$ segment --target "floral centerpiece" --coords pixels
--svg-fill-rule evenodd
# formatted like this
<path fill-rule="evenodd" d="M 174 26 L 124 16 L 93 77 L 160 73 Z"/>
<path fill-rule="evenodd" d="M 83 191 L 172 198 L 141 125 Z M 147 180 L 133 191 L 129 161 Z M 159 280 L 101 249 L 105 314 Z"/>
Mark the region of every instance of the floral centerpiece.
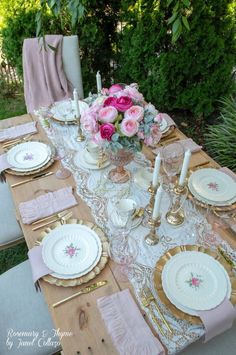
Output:
<path fill-rule="evenodd" d="M 102 96 L 98 98 L 82 116 L 81 120 L 84 130 L 91 134 L 93 140 L 98 144 L 106 148 L 110 148 L 115 151 L 123 148 L 135 151 L 140 151 L 144 142 L 147 145 L 154 145 L 159 142 L 161 135 L 159 127 L 160 121 L 160 116 L 153 105 L 145 102 L 143 96 L 138 90 L 136 84 L 127 85 L 115 84 L 108 89 L 102 89 Z"/>
<path fill-rule="evenodd" d="M 89 109 L 81 117 L 81 122 L 85 131 L 90 134 L 92 140 L 104 149 L 107 149 L 114 154 L 120 155 L 125 152 L 129 152 L 131 158 L 133 153 L 141 151 L 143 144 L 153 146 L 158 143 L 161 137 L 161 132 L 159 127 L 161 118 L 154 106 L 150 103 L 146 103 L 143 96 L 138 90 L 137 84 L 126 85 L 124 84 L 114 84 L 108 89 L 102 89 L 102 95 L 97 98 L 91 105 Z"/>

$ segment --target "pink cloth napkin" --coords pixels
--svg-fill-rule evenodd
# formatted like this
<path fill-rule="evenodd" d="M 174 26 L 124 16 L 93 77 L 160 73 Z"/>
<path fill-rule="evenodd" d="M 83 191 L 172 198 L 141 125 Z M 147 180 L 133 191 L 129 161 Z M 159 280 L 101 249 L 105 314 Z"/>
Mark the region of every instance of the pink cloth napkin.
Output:
<path fill-rule="evenodd" d="M 236 182 L 236 174 L 228 168 L 227 167 L 223 167 L 218 170 L 228 175 Z"/>
<path fill-rule="evenodd" d="M 203 147 L 198 145 L 190 138 L 186 138 L 188 139 L 184 139 L 174 142 L 173 143 L 179 143 L 183 146 L 185 151 L 189 149 L 192 153 L 194 153 L 200 151 L 202 148 Z M 153 150 L 154 155 L 155 154 L 161 153 L 161 152 L 164 147 L 160 147 Z M 173 145 L 172 144 L 170 142 L 169 146 Z"/>
<path fill-rule="evenodd" d="M 24 224 L 29 224 L 37 220 L 51 215 L 71 207 L 77 205 L 77 202 L 74 196 L 72 190 L 72 186 L 60 189 L 54 192 L 49 192 L 40 196 L 35 199 L 25 202 L 21 202 L 19 205 L 19 209 L 22 220 Z"/>
<path fill-rule="evenodd" d="M 176 126 L 176 123 L 174 121 L 168 114 L 164 113 L 159 113 L 159 116 L 160 114 L 162 118 L 165 119 L 169 127 L 170 126 Z"/>
<path fill-rule="evenodd" d="M 27 122 L 29 123 L 22 124 L 2 130 L 1 132 L 0 130 L 0 142 L 4 142 L 3 141 L 12 139 L 28 134 L 32 134 L 37 132 L 36 123 L 37 122 Z"/>
<path fill-rule="evenodd" d="M 38 40 L 38 38 L 25 39 L 23 46 L 23 60 L 24 82 L 24 92 L 27 109 L 28 112 L 32 112 L 41 106 L 48 106 L 54 102 L 71 97 L 72 95 L 72 90 L 63 70 L 62 55 L 62 42 L 63 36 L 59 35 L 48 35 L 45 37 L 47 45 L 49 44 L 57 50 L 53 50 L 48 47 L 45 49 L 42 42 Z"/>
<path fill-rule="evenodd" d="M 8 163 L 7 158 L 7 153 L 0 155 L 0 173 L 7 169 L 11 167 L 12 166 Z"/>
<path fill-rule="evenodd" d="M 164 348 L 157 338 L 153 335 L 149 327 L 144 320 L 141 313 L 133 299 L 128 289 L 127 289 L 109 296 L 104 297 L 97 300 L 98 307 L 107 329 L 112 338 L 116 348 L 121 355 L 164 355 Z"/>
<path fill-rule="evenodd" d="M 236 311 L 234 307 L 231 303 L 226 297 L 223 302 L 220 305 L 213 309 L 205 311 L 198 311 L 198 314 L 202 321 L 206 330 L 205 335 L 204 343 L 208 341 L 214 337 L 224 332 L 232 327 L 233 322 L 236 318 Z"/>
<path fill-rule="evenodd" d="M 42 257 L 42 246 L 36 246 L 34 247 L 28 251 L 28 255 L 32 271 L 33 281 L 34 283 L 40 279 L 42 277 L 52 272 L 45 264 Z"/>

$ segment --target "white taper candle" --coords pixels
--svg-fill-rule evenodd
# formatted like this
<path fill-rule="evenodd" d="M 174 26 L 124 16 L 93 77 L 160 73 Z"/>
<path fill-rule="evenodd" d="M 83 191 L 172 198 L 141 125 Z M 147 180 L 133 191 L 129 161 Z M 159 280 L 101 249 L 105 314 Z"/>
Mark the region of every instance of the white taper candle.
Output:
<path fill-rule="evenodd" d="M 181 172 L 179 180 L 179 186 L 183 186 L 185 182 L 186 177 L 188 170 L 189 164 L 191 157 L 191 152 L 189 149 L 185 152 L 184 159 Z"/>
<path fill-rule="evenodd" d="M 152 217 L 154 219 L 158 218 L 160 214 L 160 210 L 161 202 L 163 191 L 162 185 L 160 185 L 158 189 L 156 194 L 155 199 L 154 207 Z"/>
<path fill-rule="evenodd" d="M 73 94 L 75 105 L 75 109 L 77 119 L 79 117 L 80 117 L 79 101 L 78 93 L 77 89 L 74 89 Z"/>
<path fill-rule="evenodd" d="M 102 89 L 102 82 L 100 72 L 99 70 L 96 75 L 97 88 L 97 92 L 100 93 Z"/>
<path fill-rule="evenodd" d="M 152 183 L 153 187 L 156 187 L 158 183 L 159 171 L 160 171 L 161 161 L 161 157 L 159 152 L 157 156 L 156 155 L 154 170 L 153 174 L 153 178 Z"/>

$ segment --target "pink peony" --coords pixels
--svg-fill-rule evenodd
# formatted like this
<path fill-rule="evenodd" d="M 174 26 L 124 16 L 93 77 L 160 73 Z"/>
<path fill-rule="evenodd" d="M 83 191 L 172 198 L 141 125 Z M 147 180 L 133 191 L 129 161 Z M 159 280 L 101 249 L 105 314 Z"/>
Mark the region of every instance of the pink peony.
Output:
<path fill-rule="evenodd" d="M 100 126 L 100 133 L 102 138 L 107 140 L 110 141 L 112 136 L 115 131 L 115 128 L 113 124 L 109 123 L 105 123 Z"/>
<path fill-rule="evenodd" d="M 108 122 L 113 123 L 116 119 L 118 115 L 118 112 L 116 108 L 111 106 L 107 106 L 103 108 L 102 108 L 99 113 L 99 117 L 100 121 L 104 122 Z"/>
<path fill-rule="evenodd" d="M 116 106 L 117 99 L 114 97 L 109 97 L 104 101 L 103 105 L 104 107 L 109 106 L 117 107 Z"/>
<path fill-rule="evenodd" d="M 144 98 L 142 94 L 134 87 L 131 87 L 129 86 L 124 89 L 124 93 L 134 100 L 134 101 L 139 102 L 144 100 Z"/>
<path fill-rule="evenodd" d="M 158 113 L 154 119 L 154 121 L 158 123 L 160 125 L 162 123 L 163 117 L 163 115 L 164 114 L 160 113 L 159 114 Z"/>
<path fill-rule="evenodd" d="M 114 94 L 124 89 L 123 88 L 120 84 L 115 84 L 113 85 L 109 88 L 109 94 Z"/>
<path fill-rule="evenodd" d="M 125 136 L 130 137 L 134 136 L 138 131 L 139 126 L 139 122 L 135 119 L 129 118 L 125 118 L 121 123 L 121 131 Z"/>
<path fill-rule="evenodd" d="M 94 113 L 96 113 L 97 114 L 103 106 L 104 105 L 95 101 L 93 105 L 90 107 L 89 112 Z"/>
<path fill-rule="evenodd" d="M 131 118 L 135 119 L 140 122 L 143 118 L 144 114 L 144 110 L 141 106 L 137 106 L 135 105 L 131 107 L 126 111 L 125 112 L 124 117 L 127 118 Z"/>
<path fill-rule="evenodd" d="M 81 122 L 83 125 L 84 129 L 90 133 L 94 134 L 94 133 L 98 132 L 99 128 L 99 126 L 96 119 L 96 114 L 92 112 L 87 112 L 81 116 Z"/>
<path fill-rule="evenodd" d="M 103 95 L 109 95 L 109 89 L 107 88 L 102 88 L 101 93 Z"/>
<path fill-rule="evenodd" d="M 130 108 L 133 104 L 132 100 L 130 100 L 132 99 L 126 96 L 121 96 L 121 97 L 116 99 L 116 103 L 115 106 L 120 112 L 124 112 Z"/>

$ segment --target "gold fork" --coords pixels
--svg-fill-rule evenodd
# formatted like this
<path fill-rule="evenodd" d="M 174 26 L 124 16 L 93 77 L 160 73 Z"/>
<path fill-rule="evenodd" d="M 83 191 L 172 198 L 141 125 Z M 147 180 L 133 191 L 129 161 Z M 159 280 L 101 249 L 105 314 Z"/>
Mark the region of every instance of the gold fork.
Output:
<path fill-rule="evenodd" d="M 69 212 L 69 213 L 62 217 L 57 218 L 52 220 L 48 222 L 35 227 L 35 228 L 32 229 L 32 231 L 35 231 L 39 229 L 49 225 L 55 222 L 60 221 L 61 224 L 65 224 L 68 219 L 72 217 L 72 212 Z"/>
<path fill-rule="evenodd" d="M 144 307 L 149 309 L 151 316 L 151 317 L 153 321 L 157 326 L 161 334 L 164 336 L 163 330 L 162 329 L 156 318 L 151 305 L 150 301 L 143 295 L 141 298 L 141 301 Z"/>
<path fill-rule="evenodd" d="M 170 326 L 163 315 L 154 297 L 154 296 L 151 291 L 148 287 L 145 287 L 144 292 L 144 293 L 146 297 L 148 303 L 149 301 L 149 304 L 153 304 L 155 307 L 160 316 L 160 317 L 170 333 L 174 333 L 173 332 Z"/>
<path fill-rule="evenodd" d="M 52 215 L 38 220 L 32 223 L 31 225 L 35 225 L 43 222 L 48 220 L 52 218 L 60 218 L 67 214 L 68 212 L 68 210 L 65 210 L 60 212 L 56 214 L 54 214 Z"/>

